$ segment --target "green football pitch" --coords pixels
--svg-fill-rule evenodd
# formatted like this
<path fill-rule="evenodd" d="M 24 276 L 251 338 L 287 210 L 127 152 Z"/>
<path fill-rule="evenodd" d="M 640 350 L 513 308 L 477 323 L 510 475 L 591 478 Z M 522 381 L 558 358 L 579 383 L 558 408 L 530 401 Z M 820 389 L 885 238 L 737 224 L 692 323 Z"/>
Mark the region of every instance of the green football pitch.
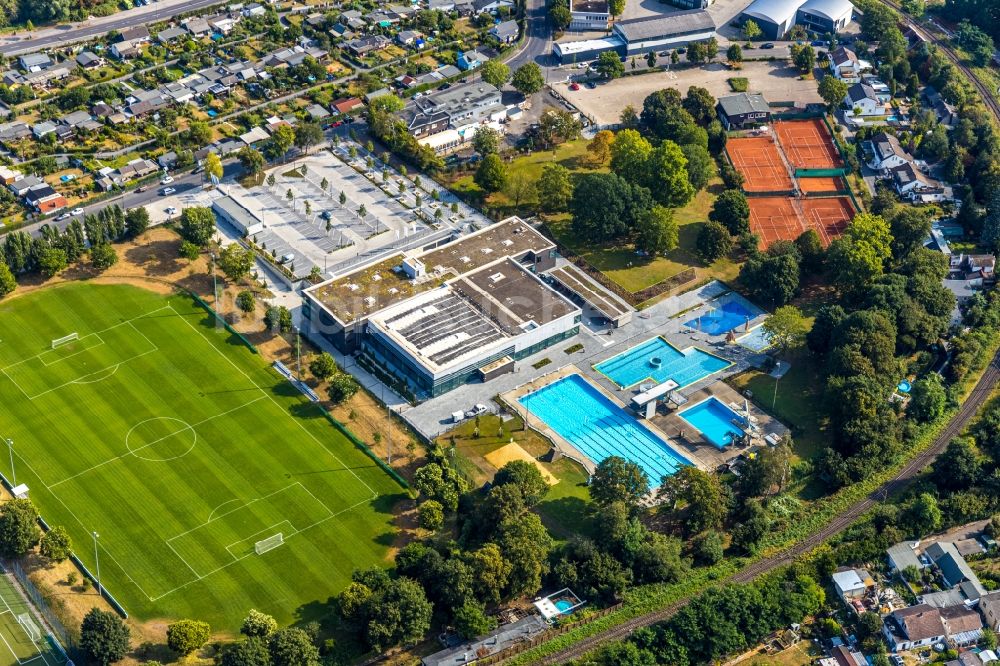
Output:
<path fill-rule="evenodd" d="M 233 630 L 249 608 L 258 608 L 285 622 L 315 617 L 324 611 L 324 602 L 345 586 L 353 569 L 384 564 L 394 533 L 391 510 L 405 494 L 391 478 L 326 420 L 319 407 L 309 402 L 263 360 L 214 323 L 214 318 L 187 296 L 166 297 L 133 287 L 74 284 L 49 289 L 0 303 L 0 440 L 12 439 L 16 482 L 29 485 L 31 498 L 47 523 L 68 528 L 78 555 L 93 572 L 99 567 L 102 581 L 130 613 L 141 619 L 189 617 L 208 621 L 221 630 Z M 258 554 L 256 543 L 279 536 L 282 544 Z M 12 479 L 7 452 L 1 452 L 0 469 Z M 79 338 L 53 348 L 52 341 L 74 333 Z"/>

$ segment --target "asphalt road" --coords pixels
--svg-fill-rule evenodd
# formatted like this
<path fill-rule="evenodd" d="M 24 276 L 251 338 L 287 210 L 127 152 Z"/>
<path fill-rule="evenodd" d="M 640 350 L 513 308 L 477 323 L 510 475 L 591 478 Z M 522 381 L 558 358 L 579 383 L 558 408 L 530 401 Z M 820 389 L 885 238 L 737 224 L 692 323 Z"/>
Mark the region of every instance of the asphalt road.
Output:
<path fill-rule="evenodd" d="M 551 56 L 551 32 L 548 22 L 544 0 L 528 0 L 525 11 L 524 27 L 526 35 L 526 40 L 523 46 L 508 59 L 506 63 L 512 71 L 529 62 L 535 62 L 542 66 L 548 66 L 554 64 L 554 60 Z"/>
<path fill-rule="evenodd" d="M 148 24 L 169 19 L 177 15 L 220 4 L 220 0 L 188 0 L 184 2 L 169 4 L 155 3 L 120 12 L 110 17 L 93 19 L 75 24 L 67 24 L 35 31 L 39 36 L 24 40 L 21 35 L 4 37 L 0 42 L 0 53 L 7 56 L 16 55 L 37 51 L 47 48 L 59 47 L 87 40 L 114 30 L 118 30 L 142 24 Z"/>

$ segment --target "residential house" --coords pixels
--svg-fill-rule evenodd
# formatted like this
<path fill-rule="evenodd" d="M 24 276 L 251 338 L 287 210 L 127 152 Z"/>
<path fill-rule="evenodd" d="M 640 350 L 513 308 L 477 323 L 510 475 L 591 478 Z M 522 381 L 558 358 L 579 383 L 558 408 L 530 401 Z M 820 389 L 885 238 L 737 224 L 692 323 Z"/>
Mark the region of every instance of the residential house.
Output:
<path fill-rule="evenodd" d="M 873 578 L 869 572 L 863 569 L 844 569 L 833 573 L 832 578 L 834 586 L 839 596 L 846 601 L 863 598 L 870 589 L 874 588 L 875 582 Z"/>
<path fill-rule="evenodd" d="M 958 115 L 957 108 L 952 104 L 946 101 L 936 89 L 932 86 L 926 86 L 922 92 L 927 102 L 927 107 L 933 109 L 937 122 L 950 128 L 959 120 Z"/>
<path fill-rule="evenodd" d="M 243 7 L 241 12 L 244 17 L 248 17 L 261 16 L 267 13 L 267 9 L 262 4 L 254 2 Z"/>
<path fill-rule="evenodd" d="M 397 23 L 401 20 L 398 16 L 388 13 L 380 11 L 376 11 L 365 15 L 361 18 L 370 26 L 387 28 Z"/>
<path fill-rule="evenodd" d="M 91 131 L 97 131 L 103 126 L 97 121 L 86 111 L 81 110 L 67 114 L 59 119 L 60 126 L 69 129 L 71 133 L 78 130 Z"/>
<path fill-rule="evenodd" d="M 885 131 L 872 136 L 868 144 L 872 156 L 868 163 L 869 167 L 879 172 L 886 173 L 891 169 L 913 161 L 913 157 L 903 149 L 896 136 Z"/>
<path fill-rule="evenodd" d="M 361 108 L 364 104 L 361 99 L 354 97 L 349 98 L 342 98 L 334 101 L 331 105 L 332 109 L 337 113 L 342 115 L 350 113 L 357 109 Z"/>
<path fill-rule="evenodd" d="M 946 584 L 950 587 L 954 587 L 968 581 L 978 588 L 981 595 L 986 593 L 977 576 L 965 560 L 959 553 L 952 542 L 938 542 L 933 543 L 925 549 L 925 553 L 939 569 Z"/>
<path fill-rule="evenodd" d="M 472 10 L 474 14 L 491 13 L 495 13 L 502 8 L 513 8 L 513 0 L 472 0 Z"/>
<path fill-rule="evenodd" d="M 119 33 L 119 41 L 128 42 L 139 42 L 146 43 L 150 42 L 151 36 L 148 28 L 144 25 L 138 25 L 120 30 Z"/>
<path fill-rule="evenodd" d="M 90 51 L 86 50 L 79 53 L 76 57 L 76 63 L 82 68 L 87 70 L 96 68 L 104 65 L 105 61 L 103 58 Z"/>
<path fill-rule="evenodd" d="M 353 39 L 356 33 L 345 24 L 337 22 L 330 28 L 329 33 L 334 39 L 349 40 Z"/>
<path fill-rule="evenodd" d="M 833 648 L 831 652 L 831 659 L 836 666 L 868 666 L 868 663 L 861 652 L 851 652 L 846 646 L 840 645 Z"/>
<path fill-rule="evenodd" d="M 172 27 L 161 31 L 157 35 L 157 40 L 162 44 L 166 44 L 184 38 L 189 35 L 188 31 L 182 27 Z"/>
<path fill-rule="evenodd" d="M 118 169 L 118 177 L 119 183 L 123 183 L 155 173 L 158 171 L 157 165 L 148 159 L 136 158 L 126 164 Z"/>
<path fill-rule="evenodd" d="M 270 137 L 269 133 L 261 127 L 255 126 L 238 138 L 247 145 L 250 146 L 266 140 Z"/>
<path fill-rule="evenodd" d="M 32 126 L 32 133 L 36 139 L 40 139 L 49 134 L 54 134 L 56 130 L 56 124 L 50 121 L 43 121 Z"/>
<path fill-rule="evenodd" d="M 38 212 L 42 214 L 50 213 L 61 208 L 67 207 L 68 203 L 64 196 L 53 189 L 51 185 L 43 182 L 29 189 L 23 196 L 26 203 Z"/>
<path fill-rule="evenodd" d="M 44 53 L 33 53 L 24 55 L 18 57 L 18 62 L 21 69 L 26 72 L 37 72 L 52 66 L 53 62 L 50 56 Z"/>
<path fill-rule="evenodd" d="M 142 46 L 147 42 L 141 41 L 123 41 L 112 44 L 111 52 L 114 57 L 120 60 L 128 60 L 142 55 Z"/>
<path fill-rule="evenodd" d="M 306 16 L 305 23 L 307 24 L 315 29 L 322 29 L 326 24 L 326 18 L 324 14 L 316 12 Z"/>
<path fill-rule="evenodd" d="M 19 171 L 3 165 L 0 165 L 0 184 L 7 186 L 23 177 L 23 174 Z"/>
<path fill-rule="evenodd" d="M 34 175 L 29 175 L 15 180 L 12 184 L 11 182 L 8 187 L 17 197 L 23 197 L 32 188 L 44 184 L 43 180 Z"/>
<path fill-rule="evenodd" d="M 516 20 L 508 20 L 494 26 L 490 31 L 489 34 L 498 40 L 501 44 L 511 44 L 517 40 L 519 33 L 519 27 Z"/>
<path fill-rule="evenodd" d="M 949 642 L 956 647 L 964 647 L 977 643 L 982 636 L 983 622 L 978 612 L 963 605 L 959 605 L 940 609 L 941 618 L 945 627 Z"/>
<path fill-rule="evenodd" d="M 7 143 L 16 141 L 27 137 L 31 135 L 31 129 L 27 124 L 21 121 L 11 121 L 13 122 L 0 123 L 0 142 Z"/>
<path fill-rule="evenodd" d="M 864 75 L 862 78 L 862 82 L 870 86 L 874 92 L 877 100 L 884 104 L 888 104 L 892 100 L 892 95 L 889 86 L 876 77 L 869 75 Z"/>
<path fill-rule="evenodd" d="M 911 566 L 919 570 L 924 568 L 928 565 L 917 555 L 917 543 L 905 542 L 901 542 L 892 546 L 886 551 L 888 564 L 891 570 L 898 573 L 902 572 Z"/>
<path fill-rule="evenodd" d="M 71 68 L 65 64 L 56 64 L 48 68 L 25 74 L 22 82 L 35 88 L 46 88 L 51 83 L 68 77 L 71 73 Z"/>
<path fill-rule="evenodd" d="M 239 140 L 235 139 L 226 139 L 217 143 L 215 152 L 222 157 L 236 152 L 242 149 L 246 144 Z"/>
<path fill-rule="evenodd" d="M 929 203 L 947 200 L 953 198 L 953 191 L 951 187 L 929 177 L 917 170 L 913 163 L 909 162 L 889 170 L 889 176 L 895 190 L 900 196 L 916 203 Z"/>
<path fill-rule="evenodd" d="M 995 273 L 996 258 L 993 254 L 971 255 L 961 253 L 949 256 L 949 272 L 948 279 L 968 281 L 975 281 L 980 288 L 985 283 L 994 282 L 996 278 Z M 987 593 L 980 584 L 978 587 L 979 595 L 977 599 L 981 602 L 992 594 L 999 593 Z M 1000 603 L 1000 598 L 996 598 L 996 603 Z M 944 577 L 944 568 L 941 573 Z M 974 582 L 979 583 L 978 579 Z"/>
<path fill-rule="evenodd" d="M 320 121 L 330 116 L 330 112 L 326 108 L 319 104 L 314 103 L 305 110 L 313 121 Z"/>
<path fill-rule="evenodd" d="M 984 619 L 985 625 L 996 631 L 1000 631 L 1000 590 L 996 590 L 982 596 L 979 601 L 978 608 Z"/>
<path fill-rule="evenodd" d="M 890 648 L 895 652 L 906 651 L 916 648 L 930 646 L 944 641 L 946 637 L 946 631 L 939 610 L 925 604 L 918 605 L 893 611 L 884 619 L 883 632 Z"/>
<path fill-rule="evenodd" d="M 478 50 L 473 50 L 459 53 L 456 64 L 463 71 L 470 71 L 481 67 L 485 62 L 489 61 L 489 57 Z"/>
<path fill-rule="evenodd" d="M 402 46 L 416 46 L 419 40 L 422 44 L 423 38 L 423 34 L 418 31 L 412 30 L 402 30 L 396 35 L 395 39 L 398 44 Z"/>
<path fill-rule="evenodd" d="M 371 35 L 352 40 L 346 44 L 346 48 L 354 55 L 358 57 L 362 57 L 367 54 L 374 51 L 383 50 L 388 47 L 391 43 L 389 39 L 382 35 Z"/>
<path fill-rule="evenodd" d="M 195 17 L 182 22 L 182 26 L 195 37 L 202 37 L 211 33 L 211 28 L 208 23 L 208 21 L 203 18 Z"/>
<path fill-rule="evenodd" d="M 238 23 L 241 18 L 238 16 L 230 17 L 218 17 L 213 19 L 209 19 L 208 23 L 214 32 L 223 35 L 228 35 Z"/>
<path fill-rule="evenodd" d="M 853 50 L 844 47 L 839 47 L 828 54 L 828 62 L 829 67 L 834 76 L 848 84 L 852 84 L 860 82 L 862 73 L 871 69 L 872 67 L 870 62 L 860 59 Z"/>
<path fill-rule="evenodd" d="M 854 116 L 880 116 L 886 114 L 886 104 L 880 101 L 873 88 L 869 84 L 859 82 L 850 86 L 844 100 L 844 104 L 850 109 Z"/>

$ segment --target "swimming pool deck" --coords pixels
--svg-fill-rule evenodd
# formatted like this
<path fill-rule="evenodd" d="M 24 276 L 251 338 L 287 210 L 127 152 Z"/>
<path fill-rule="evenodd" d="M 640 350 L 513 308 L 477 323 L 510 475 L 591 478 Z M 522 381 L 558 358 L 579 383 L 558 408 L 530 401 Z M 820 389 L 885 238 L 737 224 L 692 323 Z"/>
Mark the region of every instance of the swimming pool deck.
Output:
<path fill-rule="evenodd" d="M 428 438 L 436 437 L 452 428 L 451 414 L 459 409 L 469 409 L 476 404 L 495 404 L 495 397 L 545 377 L 552 377 L 553 373 L 571 365 L 590 381 L 603 389 L 606 394 L 615 396 L 617 404 L 627 404 L 639 388 L 622 389 L 592 367 L 622 353 L 655 336 L 660 336 L 679 349 L 695 346 L 733 362 L 728 368 L 683 388 L 680 393 L 686 396 L 760 363 L 765 356 L 741 346 L 725 343 L 726 335 L 713 336 L 690 329 L 683 323 L 711 310 L 727 299 L 741 298 L 720 282 L 714 281 L 682 294 L 668 298 L 636 314 L 629 323 L 617 329 L 580 325 L 581 334 L 517 362 L 513 373 L 501 376 L 484 383 L 472 383 L 459 387 L 443 396 L 400 409 L 400 414 L 413 428 Z M 748 323 L 751 330 L 768 316 L 763 312 Z M 575 345 L 583 348 L 573 353 L 564 352 Z M 536 369 L 533 365 L 548 358 L 548 363 Z M 590 321 L 585 310 L 585 322 Z M 738 336 L 744 331 L 735 330 Z"/>
<path fill-rule="evenodd" d="M 631 413 L 616 395 L 598 384 L 586 373 L 574 364 L 570 364 L 513 389 L 499 396 L 505 407 L 521 416 L 528 425 L 550 439 L 561 454 L 578 462 L 590 473 L 594 472 L 596 463 L 551 428 L 548 424 L 529 412 L 519 401 L 521 397 L 570 375 L 578 374 L 594 387 L 615 405 L 627 413 Z M 705 469 L 697 459 L 693 458 L 672 440 L 654 423 L 644 419 L 636 419 L 660 439 L 668 448 L 681 457 Z"/>
<path fill-rule="evenodd" d="M 719 449 L 688 423 L 680 417 L 679 413 L 713 396 L 743 416 L 744 412 L 745 397 L 723 381 L 718 381 L 687 394 L 688 402 L 667 412 L 661 405 L 653 419 L 641 421 L 648 426 L 654 424 L 660 432 L 668 433 L 677 449 L 690 460 L 697 461 L 702 468 L 712 470 L 716 469 L 744 451 L 746 449 L 733 445 Z M 756 420 L 757 432 L 752 435 L 750 446 L 763 447 L 767 445 L 762 438 L 772 433 L 780 437 L 789 432 L 788 428 L 753 401 L 749 401 L 751 424 Z"/>

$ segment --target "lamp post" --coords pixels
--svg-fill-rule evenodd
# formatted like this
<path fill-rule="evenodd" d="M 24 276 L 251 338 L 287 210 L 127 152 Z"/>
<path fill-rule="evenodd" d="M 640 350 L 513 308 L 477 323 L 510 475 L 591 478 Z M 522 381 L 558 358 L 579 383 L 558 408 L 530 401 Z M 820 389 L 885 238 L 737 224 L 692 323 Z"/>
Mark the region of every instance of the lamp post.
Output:
<path fill-rule="evenodd" d="M 101 584 L 101 580 L 99 562 L 99 558 L 98 543 L 99 535 L 95 530 L 92 534 L 94 542 L 95 558 L 95 564 L 97 581 L 99 596 L 103 596 L 103 592 Z"/>
<path fill-rule="evenodd" d="M 13 440 L 8 438 L 7 437 L 6 442 L 8 446 L 10 459 L 10 464 L 12 476 L 12 482 L 15 487 L 17 485 L 16 478 L 16 471 L 14 466 L 13 451 Z"/>

